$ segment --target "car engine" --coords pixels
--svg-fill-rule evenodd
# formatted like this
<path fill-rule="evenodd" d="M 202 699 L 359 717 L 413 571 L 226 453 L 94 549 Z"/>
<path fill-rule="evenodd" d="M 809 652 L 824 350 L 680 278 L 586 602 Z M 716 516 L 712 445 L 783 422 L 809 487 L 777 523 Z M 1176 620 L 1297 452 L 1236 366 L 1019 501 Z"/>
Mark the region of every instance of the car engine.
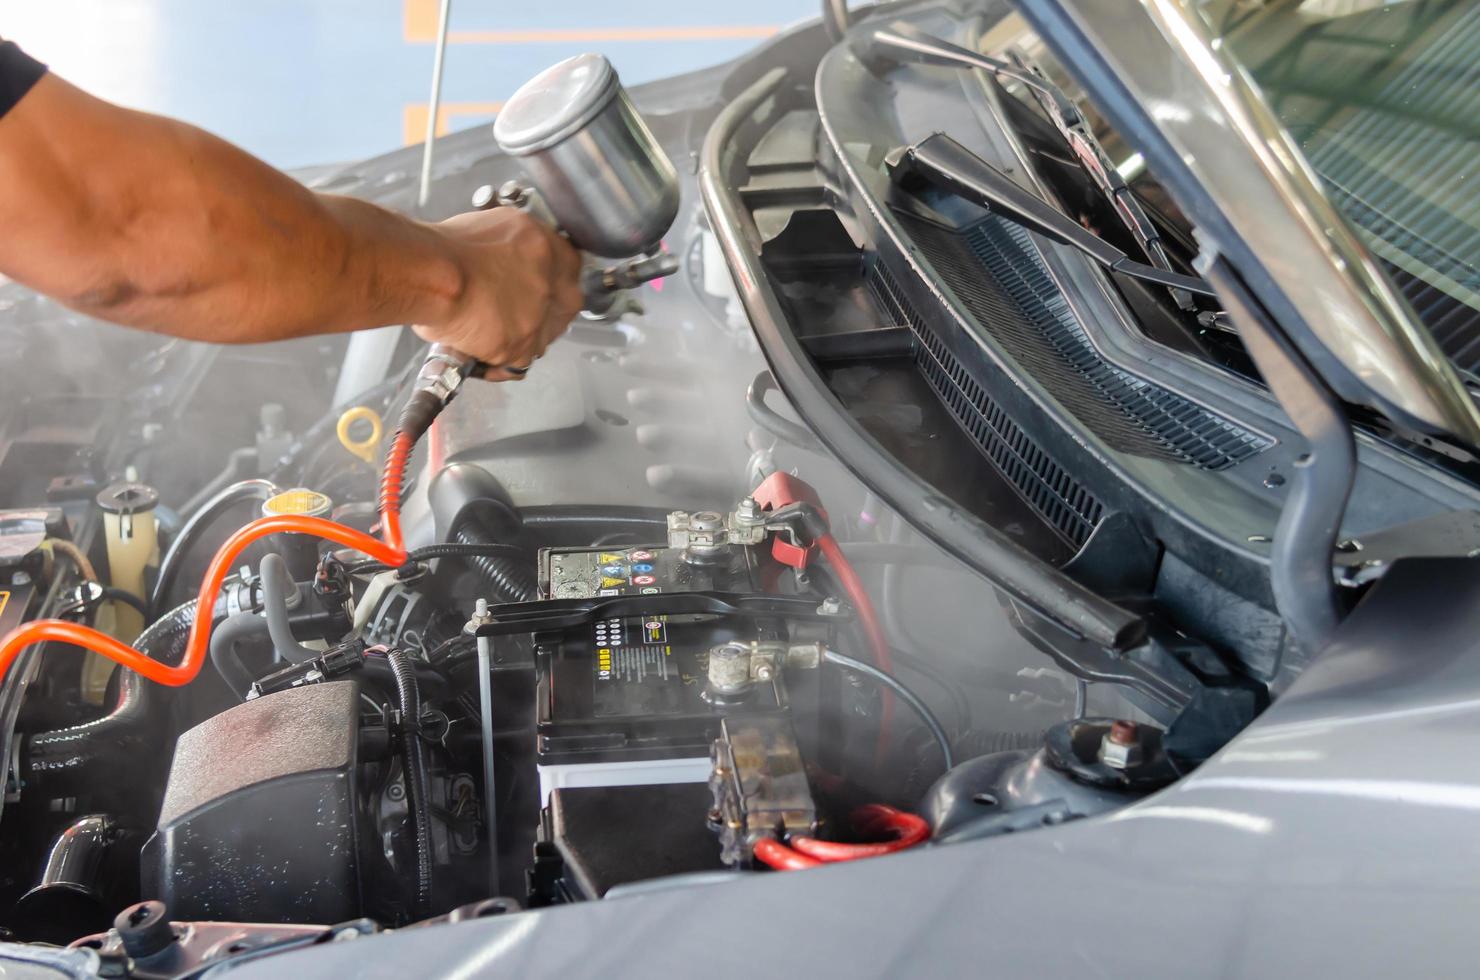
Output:
<path fill-rule="evenodd" d="M 467 357 L 392 334 L 372 383 L 355 386 L 366 351 L 333 339 L 226 353 L 115 335 L 16 290 L 1 313 L 51 316 L 86 378 L 117 364 L 115 389 L 54 391 L 13 371 L 31 413 L 7 430 L 0 530 L 0 668 L 5 802 L 0 818 L 0 924 L 5 938 L 93 949 L 121 975 L 174 976 L 222 959 L 357 934 L 886 855 L 905 848 L 1019 831 L 1106 812 L 1168 784 L 1217 746 L 1204 732 L 1154 725 L 1112 684 L 1090 691 L 1013 630 L 1008 602 L 899 520 L 781 408 L 695 201 L 679 194 L 671 125 L 641 119 L 603 59 L 585 55 L 536 78 L 527 114 L 516 97 L 499 117 L 502 181 L 477 186 L 475 205 L 521 207 L 566 230 L 586 254 L 587 313 L 523 382 L 486 386 Z M 213 427 L 191 423 L 205 391 L 214 397 Z M 314 365 L 341 361 L 333 400 Z M 471 153 L 465 179 L 489 174 L 487 154 Z M 1254 696 L 1230 680 L 1220 705 Z"/>

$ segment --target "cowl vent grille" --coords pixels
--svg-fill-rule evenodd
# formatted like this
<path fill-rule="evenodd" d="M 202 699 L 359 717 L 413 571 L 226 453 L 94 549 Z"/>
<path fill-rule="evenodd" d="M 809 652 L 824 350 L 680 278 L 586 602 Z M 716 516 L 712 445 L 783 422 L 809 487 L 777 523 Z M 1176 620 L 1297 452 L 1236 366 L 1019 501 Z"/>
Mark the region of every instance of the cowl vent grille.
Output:
<path fill-rule="evenodd" d="M 1270 447 L 1270 440 L 1237 425 L 1178 394 L 1115 367 L 1099 354 L 1068 306 L 1024 229 L 991 217 L 958 232 L 903 214 L 901 220 L 939 277 L 964 306 L 965 311 L 1073 415 L 1112 448 L 1128 454 L 1193 465 L 1206 470 L 1224 470 Z"/>
<path fill-rule="evenodd" d="M 909 327 L 919 342 L 915 352 L 916 367 L 963 429 L 1034 510 L 1076 550 L 1086 542 L 1105 511 L 1102 503 L 1042 451 L 983 389 L 936 334 L 910 306 L 883 265 L 875 264 L 868 280 L 878 305 L 899 325 Z"/>

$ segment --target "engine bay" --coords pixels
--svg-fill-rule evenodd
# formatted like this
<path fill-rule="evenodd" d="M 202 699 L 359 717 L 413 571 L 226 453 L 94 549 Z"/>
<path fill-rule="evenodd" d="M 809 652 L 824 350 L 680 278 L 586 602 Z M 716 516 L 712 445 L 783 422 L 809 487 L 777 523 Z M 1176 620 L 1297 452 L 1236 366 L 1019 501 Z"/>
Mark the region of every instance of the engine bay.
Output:
<path fill-rule="evenodd" d="M 134 976 L 179 976 L 216 962 L 341 937 L 873 858 L 925 844 L 1057 823 L 1125 803 L 1176 777 L 1155 727 L 1126 720 L 1135 710 L 1110 687 L 1098 693 L 1093 717 L 1086 687 L 1050 665 L 1010 627 L 1009 612 L 988 584 L 911 530 L 784 413 L 692 194 L 658 221 L 672 228 L 662 249 L 645 241 L 626 263 L 592 259 L 587 312 L 527 382 L 494 386 L 469 379 L 480 366 L 399 332 L 375 372 L 356 342 L 292 342 L 238 352 L 121 336 L 10 286 L 11 330 L 26 342 L 40 319 L 103 352 L 80 360 L 60 392 L 17 375 L 28 409 L 7 429 L 3 547 L 5 800 L 0 822 L 0 924 L 5 939 L 96 952 L 103 970 Z M 572 224 L 595 205 L 543 200 L 539 187 L 508 183 L 472 196 Z M 123 365 L 113 390 L 88 390 L 82 382 L 110 356 Z M 539 169 L 510 155 L 511 176 Z M 652 163 L 648 184 L 672 180 Z"/>
<path fill-rule="evenodd" d="M 976 318 L 1032 370 L 986 355 L 948 322 L 954 295 L 1028 269 L 1043 298 L 1057 280 L 1025 231 L 980 208 L 887 174 L 888 151 L 925 142 L 978 93 L 957 79 L 862 64 L 815 25 L 782 35 L 754 58 L 648 87 L 637 110 L 598 56 L 582 56 L 562 114 L 504 112 L 505 131 L 446 137 L 428 214 L 516 206 L 567 231 L 584 253 L 585 312 L 521 381 L 483 384 L 478 364 L 399 329 L 228 349 L 122 333 L 0 281 L 0 380 L 14 396 L 0 439 L 0 941 L 89 952 L 96 975 L 172 977 L 339 939 L 734 882 L 1057 827 L 1133 805 L 1195 771 L 1299 679 L 1309 656 L 1281 622 L 1265 552 L 1302 448 L 1267 400 L 1194 399 L 1098 361 L 1097 337 L 1013 294 Z M 1478 525 L 1448 517 L 1462 490 L 1367 447 L 1333 591 L 1347 607 L 1384 573 L 1382 529 L 1440 518 L 1472 542 Z M 308 184 L 410 210 L 413 192 L 406 153 L 315 174 Z M 572 122 L 602 129 L 603 159 L 562 157 Z M 1206 459 L 1159 435 L 1149 416 L 1228 454 Z M 924 5 L 942 33 L 958 36 L 954 5 Z M 911 478 L 881 482 L 876 455 Z M 1006 127 L 981 126 L 982 155 Z"/>
<path fill-rule="evenodd" d="M 963 658 L 959 675 L 887 640 L 868 594 L 896 569 L 916 570 L 953 603 L 982 588 L 946 566 L 834 465 L 817 467 L 830 500 L 794 474 L 742 451 L 737 499 L 726 509 L 684 511 L 637 505 L 521 505 L 484 465 L 432 456 L 413 472 L 422 513 L 409 519 L 407 560 L 397 564 L 293 532 L 255 541 L 234 561 L 212 608 L 208 662 L 190 685 L 163 685 L 93 654 L 37 656 L 12 743 L 3 829 L 5 927 L 16 940 L 81 945 L 132 963 L 221 953 L 221 923 L 236 923 L 241 949 L 367 919 L 376 929 L 616 896 L 643 888 L 872 856 L 935 839 L 967 838 L 1101 812 L 1175 778 L 1154 727 L 1090 717 L 1069 680 L 1020 647 L 1021 666 Z M 320 425 L 321 449 L 344 457 L 327 493 L 256 477 L 227 484 L 181 522 L 139 478 L 57 497 L 38 509 L 5 513 L 10 607 L 139 635 L 133 646 L 163 666 L 179 668 L 199 605 L 186 586 L 214 543 L 255 512 L 276 519 L 327 514 L 368 531 L 376 523 L 374 471 Z M 147 926 L 155 920 L 196 923 L 191 950 L 175 939 L 151 954 Z M 401 398 L 405 384 L 337 415 L 378 413 Z M 993 763 L 943 780 L 955 760 L 974 756 Z M 890 605 L 888 630 L 898 635 L 915 616 Z M 978 628 L 956 615 L 947 631 Z"/>

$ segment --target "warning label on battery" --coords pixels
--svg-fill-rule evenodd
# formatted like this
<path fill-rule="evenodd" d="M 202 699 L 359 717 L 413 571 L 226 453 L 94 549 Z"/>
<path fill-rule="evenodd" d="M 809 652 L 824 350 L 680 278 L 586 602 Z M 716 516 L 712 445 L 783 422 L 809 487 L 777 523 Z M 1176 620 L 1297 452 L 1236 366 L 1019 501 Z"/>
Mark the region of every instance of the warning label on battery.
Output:
<path fill-rule="evenodd" d="M 643 644 L 598 646 L 593 656 L 593 713 L 598 716 L 665 714 L 682 712 L 683 680 L 670 645 Z"/>

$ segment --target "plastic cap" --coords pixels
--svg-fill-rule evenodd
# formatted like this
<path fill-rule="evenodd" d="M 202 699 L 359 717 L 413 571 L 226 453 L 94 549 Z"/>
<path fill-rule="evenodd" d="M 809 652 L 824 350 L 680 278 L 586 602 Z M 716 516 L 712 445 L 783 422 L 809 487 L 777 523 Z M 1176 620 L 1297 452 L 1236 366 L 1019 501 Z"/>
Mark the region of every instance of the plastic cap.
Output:
<path fill-rule="evenodd" d="M 494 123 L 495 138 L 502 151 L 515 156 L 531 154 L 557 144 L 580 130 L 607 106 L 620 88 L 617 74 L 607 59 L 599 54 L 587 53 L 562 61 L 541 73 L 522 86 L 507 102 Z"/>
<path fill-rule="evenodd" d="M 126 481 L 110 485 L 97 494 L 96 502 L 104 512 L 116 514 L 130 514 L 143 513 L 154 509 L 159 504 L 159 493 L 154 488 L 142 483 Z"/>
<path fill-rule="evenodd" d="M 295 488 L 276 494 L 262 503 L 263 516 L 297 515 L 302 516 L 325 516 L 332 510 L 332 501 L 324 494 L 304 488 Z"/>

